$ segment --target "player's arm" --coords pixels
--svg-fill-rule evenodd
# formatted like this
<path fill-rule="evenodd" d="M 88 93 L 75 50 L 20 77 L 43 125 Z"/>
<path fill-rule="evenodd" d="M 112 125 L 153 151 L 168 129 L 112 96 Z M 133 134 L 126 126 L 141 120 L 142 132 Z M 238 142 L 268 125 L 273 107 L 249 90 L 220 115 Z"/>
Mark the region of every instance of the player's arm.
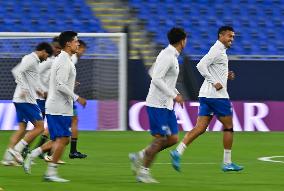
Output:
<path fill-rule="evenodd" d="M 25 73 L 33 64 L 31 60 L 30 61 L 28 57 L 24 57 L 19 64 L 12 69 L 12 73 L 15 79 L 15 81 L 21 88 L 23 92 L 28 92 L 29 88 L 28 87 L 28 83 L 24 75 L 24 71 Z"/>
<path fill-rule="evenodd" d="M 200 60 L 201 61 L 197 64 L 197 68 L 201 75 L 204 77 L 206 81 L 210 83 L 217 89 L 215 90 L 219 90 L 223 88 L 220 82 L 216 81 L 210 73 L 208 69 L 209 66 L 213 63 L 215 58 L 217 54 L 216 52 L 210 51 Z"/>
<path fill-rule="evenodd" d="M 166 57 L 162 59 L 156 61 L 155 66 L 153 69 L 152 74 L 152 81 L 154 85 L 158 88 L 165 94 L 170 97 L 174 99 L 177 95 L 177 94 L 174 90 L 170 89 L 163 79 L 165 76 L 165 75 L 171 66 L 172 62 L 173 62 L 173 58 L 169 57 Z"/>
<path fill-rule="evenodd" d="M 69 88 L 67 84 L 68 82 L 68 74 L 69 74 L 71 69 L 69 65 L 65 64 L 61 64 L 57 69 L 56 74 L 56 86 L 57 90 L 61 92 L 61 93 L 66 95 L 72 97 L 73 101 L 77 101 L 83 106 L 87 105 L 86 104 L 86 100 L 85 99 L 80 97 L 76 94 L 75 95 L 74 91 Z"/>

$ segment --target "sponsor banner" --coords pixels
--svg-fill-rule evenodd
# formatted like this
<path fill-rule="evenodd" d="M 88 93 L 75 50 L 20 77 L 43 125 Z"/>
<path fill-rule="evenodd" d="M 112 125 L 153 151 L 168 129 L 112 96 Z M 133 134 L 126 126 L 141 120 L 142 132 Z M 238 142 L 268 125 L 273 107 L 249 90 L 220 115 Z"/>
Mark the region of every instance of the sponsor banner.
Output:
<path fill-rule="evenodd" d="M 90 131 L 100 129 L 104 130 L 102 129 L 104 128 L 98 128 L 98 106 L 98 101 L 94 100 L 89 100 L 88 99 L 86 108 L 81 108 L 83 107 L 77 104 L 77 110 L 79 118 L 79 122 L 78 124 L 79 130 L 85 130 Z M 0 130 L 17 130 L 18 126 L 16 117 L 16 113 L 14 105 L 10 100 L 0 100 Z M 27 129 L 29 130 L 33 128 L 33 124 L 29 123 Z M 47 127 L 47 124 L 45 119 L 45 127 Z M 105 103 L 101 103 L 102 106 Z"/>
<path fill-rule="evenodd" d="M 234 131 L 260 131 L 264 132 L 273 131 L 284 131 L 284 102 L 267 101 L 265 102 L 254 102 L 236 101 L 232 102 L 233 106 L 233 115 Z M 199 102 L 186 102 L 183 109 L 179 104 L 175 104 L 174 108 L 180 128 L 180 130 L 188 131 L 192 129 L 195 125 L 198 113 Z M 131 101 L 131 106 L 129 110 L 129 126 L 131 130 L 138 131 L 143 131 L 149 129 L 149 125 L 148 118 L 145 105 L 145 102 Z M 210 131 L 222 131 L 222 124 L 214 117 L 207 130 Z"/>

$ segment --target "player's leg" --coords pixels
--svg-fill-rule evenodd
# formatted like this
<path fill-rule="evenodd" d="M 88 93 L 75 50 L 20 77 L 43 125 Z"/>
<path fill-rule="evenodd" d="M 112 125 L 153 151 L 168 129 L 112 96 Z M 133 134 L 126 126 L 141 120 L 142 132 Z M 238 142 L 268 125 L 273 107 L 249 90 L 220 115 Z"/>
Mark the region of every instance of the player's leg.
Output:
<path fill-rule="evenodd" d="M 53 146 L 54 153 L 53 154 L 52 162 L 48 163 L 47 171 L 46 172 L 44 178 L 46 181 L 59 182 L 66 182 L 70 181 L 59 177 L 58 176 L 57 169 L 59 160 L 63 154 L 66 146 L 69 142 L 69 137 L 59 137 L 61 138 L 56 138 L 56 140 Z"/>
<path fill-rule="evenodd" d="M 35 148 L 37 148 L 44 144 L 45 143 L 49 140 L 48 136 L 49 136 L 48 128 L 45 128 L 41 136 L 40 135 L 40 140 L 39 141 L 36 145 Z"/>
<path fill-rule="evenodd" d="M 10 138 L 9 145 L 8 144 L 8 149 L 5 152 L 2 162 L 3 165 L 7 165 L 8 166 L 12 165 L 16 165 L 16 162 L 15 162 L 13 157 L 8 150 L 9 150 L 9 148 L 13 148 L 24 136 L 26 132 L 26 123 L 22 122 L 20 122 L 19 125 L 19 129 L 16 131 L 14 133 Z"/>
<path fill-rule="evenodd" d="M 24 169 L 27 174 L 31 174 L 31 165 L 33 160 L 40 155 L 45 152 L 51 149 L 54 142 L 54 141 L 49 140 L 51 141 L 49 141 L 39 147 L 34 149 L 34 150 L 30 151 L 32 152 L 28 154 L 27 155 L 24 161 L 23 166 Z"/>
<path fill-rule="evenodd" d="M 179 144 L 175 150 L 171 151 L 170 156 L 171 154 L 172 162 L 172 166 L 173 166 L 175 170 L 180 171 L 180 159 L 182 155 L 186 149 L 188 145 L 192 143 L 197 137 L 205 132 L 208 126 L 212 119 L 212 110 L 208 101 L 207 98 L 200 98 L 199 101 L 200 103 L 198 116 L 196 124 L 194 128 L 190 131 L 186 133 L 183 139 Z"/>
<path fill-rule="evenodd" d="M 218 117 L 219 121 L 223 124 L 224 129 L 223 130 L 223 144 L 224 148 L 223 163 L 222 170 L 225 171 L 238 171 L 243 170 L 243 167 L 232 163 L 231 154 L 232 147 L 233 143 L 233 132 L 234 134 L 233 127 L 232 116 L 221 116 L 223 117 Z"/>
<path fill-rule="evenodd" d="M 174 110 L 170 111 L 168 111 L 167 124 L 168 126 L 166 131 L 167 131 L 166 137 L 167 139 L 167 143 L 161 150 L 167 149 L 168 148 L 172 146 L 178 142 L 178 126 L 176 116 Z M 140 158 L 144 158 L 145 152 L 145 151 L 147 148 L 147 147 L 138 152 L 138 154 Z"/>
<path fill-rule="evenodd" d="M 44 130 L 44 131 L 41 135 L 38 142 L 34 148 L 34 149 L 40 147 L 49 140 L 49 132 L 47 126 Z M 44 120 L 45 116 L 45 106 L 46 100 L 41 100 L 37 99 L 37 103 L 41 111 L 43 118 Z M 42 159 L 44 159 L 44 153 L 42 153 L 42 154 L 38 156 Z M 49 150 L 45 152 L 49 153 L 48 154 L 48 155 L 52 154 L 50 153 L 51 151 Z"/>
<path fill-rule="evenodd" d="M 9 149 L 9 152 L 12 154 L 16 161 L 22 164 L 23 162 L 23 156 L 21 154 L 25 147 L 26 147 L 40 134 L 43 130 L 43 121 L 37 121 L 33 123 L 34 125 L 34 129 L 25 134 L 24 138 L 19 141 L 15 146 L 13 149 Z"/>
<path fill-rule="evenodd" d="M 78 132 L 78 114 L 76 105 L 74 103 L 73 108 L 73 115 L 71 125 L 71 133 L 72 131 L 71 140 L 70 149 L 69 158 L 71 159 L 80 158 L 80 159 L 88 157 L 87 156 L 87 155 L 82 153 L 78 151 L 77 150 Z"/>
<path fill-rule="evenodd" d="M 55 140 L 54 144 L 52 146 L 53 153 L 52 162 L 48 163 L 48 167 L 44 177 L 46 181 L 61 182 L 67 182 L 70 180 L 63 179 L 59 177 L 58 178 L 57 170 L 58 162 L 62 155 L 64 151 L 66 146 L 69 142 L 71 134 L 70 130 L 69 129 L 71 125 L 71 117 L 67 116 L 66 116 L 47 115 L 48 124 L 50 135 L 51 140 Z"/>
<path fill-rule="evenodd" d="M 180 159 L 186 149 L 197 137 L 205 132 L 208 126 L 212 119 L 212 116 L 200 116 L 197 118 L 197 122 L 195 127 L 190 131 L 186 133 L 183 139 L 179 144 L 175 150 L 171 151 L 170 156 L 171 154 L 172 161 L 172 165 L 175 170 L 180 171 Z"/>
<path fill-rule="evenodd" d="M 39 142 L 38 142 L 34 148 L 34 149 L 40 147 L 47 142 L 48 142 L 49 138 L 49 135 L 48 128 L 45 128 L 43 133 L 41 134 Z M 44 158 L 44 153 L 43 152 L 42 154 L 38 156 L 42 159 Z M 50 150 L 46 150 L 48 151 L 44 151 L 50 153 Z"/>
<path fill-rule="evenodd" d="M 23 158 L 21 154 L 21 153 L 26 146 L 34 140 L 37 136 L 43 132 L 44 128 L 44 123 L 42 117 L 41 112 L 39 108 L 36 104 L 20 103 L 21 104 L 17 104 L 17 106 L 26 120 L 26 121 L 30 121 L 33 123 L 34 127 L 32 130 L 25 134 L 24 138 L 19 141 L 15 146 L 13 149 L 9 149 L 9 151 L 13 156 L 17 162 L 22 163 L 23 163 Z"/>
<path fill-rule="evenodd" d="M 231 157 L 231 153 L 233 141 L 233 118 L 232 105 L 229 99 L 215 99 L 213 103 L 214 105 L 214 113 L 218 116 L 218 120 L 222 123 L 223 127 L 223 142 L 224 150 L 223 165 L 222 170 L 225 171 L 239 171 L 243 169 L 244 168 L 233 163 L 232 162 Z"/>
<path fill-rule="evenodd" d="M 154 160 L 157 154 L 168 146 L 168 142 L 167 135 L 171 135 L 171 130 L 168 123 L 169 116 L 169 112 L 171 112 L 167 109 L 159 108 L 147 107 L 147 111 L 149 119 L 150 125 L 150 129 L 151 133 L 154 138 L 151 144 L 145 149 L 144 156 L 142 160 L 141 165 L 139 169 L 136 177 L 139 182 L 150 183 L 156 183 L 157 181 L 151 177 L 150 172 L 150 167 Z"/>

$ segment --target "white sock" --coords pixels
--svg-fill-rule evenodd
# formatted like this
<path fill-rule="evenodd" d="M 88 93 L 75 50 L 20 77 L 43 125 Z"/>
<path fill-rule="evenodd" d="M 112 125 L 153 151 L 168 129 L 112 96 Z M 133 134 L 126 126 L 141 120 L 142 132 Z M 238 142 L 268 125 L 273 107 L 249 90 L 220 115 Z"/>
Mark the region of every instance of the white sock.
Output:
<path fill-rule="evenodd" d="M 224 153 L 223 162 L 224 164 L 228 164 L 232 163 L 231 158 L 231 150 L 225 149 L 224 148 Z"/>
<path fill-rule="evenodd" d="M 52 162 L 48 163 L 48 166 L 46 174 L 48 176 L 52 176 L 57 175 L 57 167 L 58 165 L 54 163 L 50 163 Z"/>
<path fill-rule="evenodd" d="M 28 143 L 23 139 L 15 145 L 14 150 L 15 150 L 21 153 L 23 150 L 28 144 Z"/>
<path fill-rule="evenodd" d="M 145 155 L 145 149 L 142 150 L 138 152 L 139 158 L 143 159 Z"/>
<path fill-rule="evenodd" d="M 32 150 L 31 154 L 31 158 L 33 159 L 37 157 L 41 154 L 42 154 L 42 150 L 41 147 L 39 147 L 37 148 L 33 150 Z"/>
<path fill-rule="evenodd" d="M 10 161 L 14 160 L 13 156 L 8 152 L 8 150 L 7 148 L 4 154 L 3 160 L 6 161 Z"/>
<path fill-rule="evenodd" d="M 176 149 L 179 154 L 182 155 L 187 147 L 183 142 L 180 142 L 180 143 L 177 147 Z"/>

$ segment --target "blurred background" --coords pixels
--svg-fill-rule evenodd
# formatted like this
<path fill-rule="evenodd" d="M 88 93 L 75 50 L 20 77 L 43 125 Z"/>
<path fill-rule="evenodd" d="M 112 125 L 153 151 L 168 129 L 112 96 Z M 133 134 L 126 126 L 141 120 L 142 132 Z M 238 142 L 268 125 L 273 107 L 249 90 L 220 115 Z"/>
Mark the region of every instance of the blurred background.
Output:
<path fill-rule="evenodd" d="M 121 39 L 113 37 L 82 37 L 88 47 L 86 53 L 79 61 L 77 65 L 77 79 L 81 84 L 75 91 L 80 95 L 90 101 L 86 109 L 79 108 L 79 129 L 84 130 L 135 130 L 140 131 L 148 129 L 148 121 L 145 111 L 144 103 L 150 83 L 150 78 L 147 71 L 155 61 L 156 56 L 168 44 L 166 35 L 168 30 L 175 26 L 184 28 L 188 34 L 188 43 L 180 57 L 180 75 L 178 81 L 177 88 L 187 100 L 185 109 L 175 107 L 181 130 L 190 130 L 195 123 L 198 105 L 198 92 L 203 79 L 195 67 L 199 61 L 216 41 L 218 28 L 223 25 L 232 25 L 236 35 L 232 48 L 227 51 L 229 58 L 229 69 L 236 73 L 236 79 L 228 84 L 229 93 L 234 105 L 234 113 L 235 131 L 282 131 L 284 119 L 280 116 L 284 111 L 284 92 L 282 74 L 284 70 L 283 60 L 284 44 L 284 0 L 138 0 L 52 0 L 48 1 L 30 0 L 16 0 L 4 1 L 0 0 L 0 32 L 5 32 L 4 36 L 0 36 L 0 130 L 12 130 L 17 129 L 14 108 L 11 102 L 15 86 L 14 80 L 10 71 L 20 60 L 22 56 L 33 51 L 37 43 L 43 41 L 51 42 L 52 36 L 46 37 L 22 37 L 8 36 L 14 32 L 31 32 L 58 33 L 65 30 L 73 30 L 80 33 L 126 33 L 127 37 L 123 51 L 120 45 Z M 222 128 L 218 122 L 213 122 L 209 128 L 210 131 L 218 131 Z M 126 60 L 122 62 L 120 54 L 126 55 Z M 121 119 L 126 121 L 122 128 L 119 124 Z M 125 112 L 121 113 L 120 107 L 125 107 Z M 121 75 L 126 79 L 122 82 Z M 122 64 L 125 72 L 121 71 Z M 119 94 L 122 90 L 126 94 Z"/>

